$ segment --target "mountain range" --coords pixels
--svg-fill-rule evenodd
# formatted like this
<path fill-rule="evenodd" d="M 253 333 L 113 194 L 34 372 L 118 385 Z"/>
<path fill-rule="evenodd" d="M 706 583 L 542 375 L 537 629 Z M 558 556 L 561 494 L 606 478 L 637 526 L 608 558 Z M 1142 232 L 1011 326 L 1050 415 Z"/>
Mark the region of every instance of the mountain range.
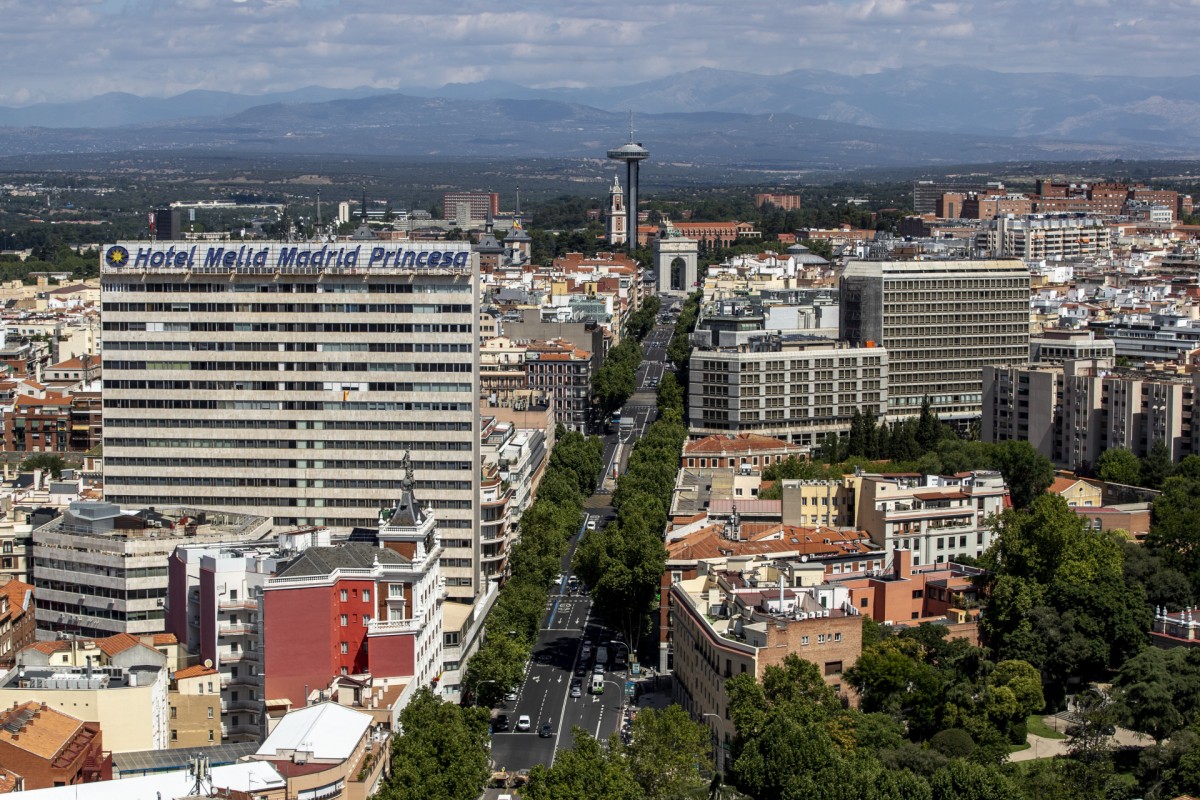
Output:
<path fill-rule="evenodd" d="M 673 161 L 829 170 L 865 167 L 1052 160 L 1192 158 L 1200 155 L 1193 132 L 1200 119 L 1200 82 L 1193 78 L 1092 77 L 1054 74 L 1018 74 L 959 67 L 943 69 L 894 70 L 855 77 L 820 71 L 798 71 L 772 77 L 703 68 L 644 83 L 602 88 L 538 89 L 498 81 L 393 91 L 362 87 L 344 90 L 315 87 L 259 96 L 197 90 L 165 99 L 112 93 L 81 101 L 0 109 L 0 155 L 117 152 L 166 149 L 434 157 L 597 157 L 629 138 L 629 111 L 635 112 L 636 138 L 646 144 L 654 158 Z"/>

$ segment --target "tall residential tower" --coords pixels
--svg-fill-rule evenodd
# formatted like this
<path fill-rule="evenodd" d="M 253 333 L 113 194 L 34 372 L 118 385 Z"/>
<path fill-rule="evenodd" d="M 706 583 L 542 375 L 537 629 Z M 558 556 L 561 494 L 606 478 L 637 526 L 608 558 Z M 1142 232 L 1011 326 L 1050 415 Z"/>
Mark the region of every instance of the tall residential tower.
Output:
<path fill-rule="evenodd" d="M 1021 260 L 929 260 L 905 261 L 851 261 L 845 266 L 840 284 L 840 337 L 860 346 L 880 346 L 888 350 L 888 418 L 895 419 L 917 415 L 925 398 L 929 399 L 933 409 L 942 419 L 969 419 L 982 414 L 982 372 L 987 365 L 1024 365 L 1029 359 L 1029 271 Z"/>
<path fill-rule="evenodd" d="M 363 241 L 319 243 L 126 243 L 105 247 L 102 254 L 103 322 L 107 362 L 104 388 L 106 497 L 111 502 L 132 506 L 179 505 L 230 510 L 270 517 L 277 526 L 327 526 L 334 529 L 375 528 L 382 509 L 392 508 L 403 485 L 403 454 L 411 452 L 416 491 L 434 505 L 443 552 L 442 571 L 451 599 L 468 600 L 479 590 L 479 441 L 476 261 L 468 243 Z"/>

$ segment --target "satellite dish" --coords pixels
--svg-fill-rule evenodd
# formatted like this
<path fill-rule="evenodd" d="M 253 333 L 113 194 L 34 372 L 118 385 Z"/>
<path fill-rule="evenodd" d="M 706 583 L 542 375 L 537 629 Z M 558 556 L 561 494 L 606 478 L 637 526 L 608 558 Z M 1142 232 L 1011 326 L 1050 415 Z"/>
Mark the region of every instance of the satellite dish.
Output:
<path fill-rule="evenodd" d="M 210 659 L 204 659 L 203 666 L 207 669 L 211 669 L 213 666 L 213 661 Z"/>
<path fill-rule="evenodd" d="M 802 555 L 800 559 L 802 563 L 806 563 L 807 562 L 809 557 L 806 555 Z"/>

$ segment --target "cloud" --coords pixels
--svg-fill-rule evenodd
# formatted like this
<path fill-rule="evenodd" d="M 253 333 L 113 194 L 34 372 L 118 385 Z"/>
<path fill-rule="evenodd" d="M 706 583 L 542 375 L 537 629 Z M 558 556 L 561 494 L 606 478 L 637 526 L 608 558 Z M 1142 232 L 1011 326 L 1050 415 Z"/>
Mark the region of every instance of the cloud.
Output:
<path fill-rule="evenodd" d="M 195 88 L 255 93 L 318 85 L 341 87 L 435 88 L 447 82 L 502 80 L 543 87 L 634 83 L 700 67 L 775 75 L 802 68 L 857 73 L 934 64 L 941 66 L 968 64 L 1001 71 L 1163 75 L 1168 64 L 1191 63 L 1192 43 L 1200 32 L 1199 0 L 1141 0 L 1136 9 L 1108 0 L 829 0 L 756 0 L 647 3 L 532 0 L 508 7 L 480 0 L 407 0 L 402 4 L 389 0 L 55 0 L 55 14 L 28 0 L 0 0 L 6 45 L 0 53 L 0 104 L 76 99 L 115 90 L 147 95 L 168 95 Z"/>

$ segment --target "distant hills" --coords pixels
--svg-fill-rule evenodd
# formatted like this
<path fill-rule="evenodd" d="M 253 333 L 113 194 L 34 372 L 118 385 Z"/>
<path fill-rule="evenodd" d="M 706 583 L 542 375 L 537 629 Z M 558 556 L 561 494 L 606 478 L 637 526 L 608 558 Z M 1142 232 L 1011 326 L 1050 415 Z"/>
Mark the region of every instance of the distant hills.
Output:
<path fill-rule="evenodd" d="M 1194 158 L 1200 154 L 1193 132 L 1200 117 L 1200 82 L 1192 78 L 1099 78 L 1043 74 L 1019 75 L 964 68 L 893 71 L 856 77 L 812 70 L 771 76 L 701 69 L 650 82 L 612 88 L 536 90 L 514 84 L 491 82 L 392 92 L 367 88 L 336 90 L 317 87 L 257 96 L 197 90 L 165 99 L 111 93 L 80 102 L 0 108 L 0 155 L 128 152 L 160 149 L 430 157 L 602 157 L 605 150 L 628 139 L 628 110 L 635 110 L 636 137 L 650 149 L 653 160 L 821 170 L 1015 161 Z"/>

